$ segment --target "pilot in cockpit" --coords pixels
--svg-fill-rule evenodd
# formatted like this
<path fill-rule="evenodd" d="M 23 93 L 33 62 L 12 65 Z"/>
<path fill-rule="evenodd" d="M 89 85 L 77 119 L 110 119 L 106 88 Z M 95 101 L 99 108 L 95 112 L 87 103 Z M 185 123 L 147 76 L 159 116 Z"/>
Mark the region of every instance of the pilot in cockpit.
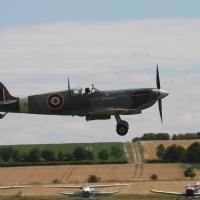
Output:
<path fill-rule="evenodd" d="M 85 93 L 84 94 L 86 95 L 90 93 L 90 88 L 86 87 L 88 88 L 85 88 Z"/>

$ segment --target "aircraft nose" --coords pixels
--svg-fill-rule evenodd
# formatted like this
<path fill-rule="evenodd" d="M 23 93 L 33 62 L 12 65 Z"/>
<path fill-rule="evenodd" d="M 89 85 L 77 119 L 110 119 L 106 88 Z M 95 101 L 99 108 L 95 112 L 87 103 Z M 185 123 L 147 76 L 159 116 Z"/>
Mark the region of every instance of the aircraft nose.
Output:
<path fill-rule="evenodd" d="M 169 95 L 169 93 L 163 90 L 159 89 L 157 89 L 157 100 L 162 99 Z"/>

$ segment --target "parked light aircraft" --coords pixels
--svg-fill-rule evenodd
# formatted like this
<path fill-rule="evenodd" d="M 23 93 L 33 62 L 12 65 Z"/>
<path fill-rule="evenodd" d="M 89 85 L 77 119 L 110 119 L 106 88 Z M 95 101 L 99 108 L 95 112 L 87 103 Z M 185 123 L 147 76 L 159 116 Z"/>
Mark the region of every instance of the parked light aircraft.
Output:
<path fill-rule="evenodd" d="M 199 197 L 196 197 L 200 195 L 200 187 L 199 182 L 196 184 L 192 185 L 188 184 L 188 185 L 183 188 L 185 188 L 185 192 L 182 193 L 178 192 L 162 191 L 155 190 L 151 190 L 151 192 L 156 193 L 167 194 L 179 196 L 177 199 L 177 200 L 182 196 L 183 196 L 189 199 L 195 198 L 195 199 Z"/>
<path fill-rule="evenodd" d="M 71 89 L 70 87 L 69 78 L 68 81 L 68 90 L 64 91 L 33 95 L 24 97 L 15 97 L 11 96 L 5 86 L 0 82 L 0 112 L 6 112 L 0 115 L 0 119 L 4 118 L 7 113 L 22 113 L 35 114 L 58 115 L 66 115 L 75 116 L 86 117 L 86 121 L 97 120 L 106 120 L 111 118 L 111 115 L 115 116 L 116 122 L 117 120 L 116 130 L 119 135 L 122 136 L 127 134 L 129 128 L 129 124 L 125 121 L 120 119 L 120 115 L 131 115 L 138 114 L 142 113 L 142 110 L 146 109 L 154 105 L 158 100 L 158 105 L 160 114 L 161 122 L 162 120 L 162 104 L 161 99 L 165 98 L 169 93 L 161 89 L 159 76 L 158 67 L 157 65 L 157 72 L 156 76 L 157 88 L 144 88 L 126 89 L 106 91 L 98 91 L 92 84 L 91 93 L 89 88 L 85 88 L 86 93 L 82 93 L 82 88 L 75 88 Z"/>
<path fill-rule="evenodd" d="M 58 194 L 66 195 L 67 196 L 71 197 L 88 198 L 92 199 L 93 195 L 94 196 L 98 197 L 95 199 L 98 200 L 100 199 L 99 196 L 103 196 L 110 195 L 121 192 L 121 190 L 119 190 L 111 192 L 100 192 L 95 190 L 95 188 L 110 187 L 123 186 L 127 186 L 130 184 L 118 184 L 100 185 L 93 185 L 89 186 L 88 182 L 86 182 L 85 186 L 42 186 L 45 188 L 78 188 L 82 190 L 74 193 L 58 192 Z"/>

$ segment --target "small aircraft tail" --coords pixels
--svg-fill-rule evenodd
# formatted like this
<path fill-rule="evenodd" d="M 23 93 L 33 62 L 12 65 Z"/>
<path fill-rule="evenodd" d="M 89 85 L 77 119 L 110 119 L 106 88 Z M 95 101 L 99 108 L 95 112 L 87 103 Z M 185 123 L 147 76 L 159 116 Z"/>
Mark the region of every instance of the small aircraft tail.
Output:
<path fill-rule="evenodd" d="M 17 101 L 15 97 L 11 96 L 9 92 L 5 86 L 0 82 L 0 105 L 2 105 L 14 103 Z"/>
<path fill-rule="evenodd" d="M 5 86 L 0 82 L 0 101 L 6 101 L 11 99 L 11 96 L 9 92 Z"/>

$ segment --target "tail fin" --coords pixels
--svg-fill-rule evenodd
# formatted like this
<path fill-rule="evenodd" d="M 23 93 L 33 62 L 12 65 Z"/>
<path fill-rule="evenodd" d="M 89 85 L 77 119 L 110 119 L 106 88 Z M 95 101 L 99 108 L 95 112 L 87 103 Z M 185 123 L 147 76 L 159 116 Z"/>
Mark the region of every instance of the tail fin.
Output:
<path fill-rule="evenodd" d="M 0 82 L 0 106 L 8 104 L 12 104 L 16 102 L 17 102 L 17 98 L 10 95 L 9 91 L 8 91 L 4 85 Z"/>
<path fill-rule="evenodd" d="M 4 85 L 0 82 L 0 101 L 6 101 L 11 100 L 11 96 L 12 97 L 9 92 Z"/>

